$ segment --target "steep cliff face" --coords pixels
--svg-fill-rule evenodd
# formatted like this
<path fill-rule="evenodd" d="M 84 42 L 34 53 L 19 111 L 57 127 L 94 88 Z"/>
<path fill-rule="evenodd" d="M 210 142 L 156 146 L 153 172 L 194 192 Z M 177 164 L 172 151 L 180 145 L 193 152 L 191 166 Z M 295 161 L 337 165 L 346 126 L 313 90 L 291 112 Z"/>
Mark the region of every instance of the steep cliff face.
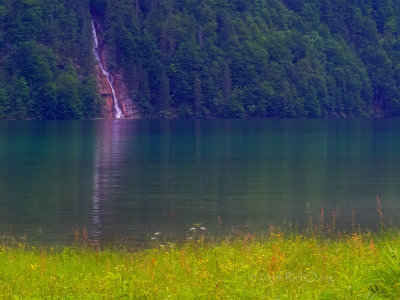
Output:
<path fill-rule="evenodd" d="M 122 71 L 118 71 L 113 75 L 114 81 L 114 86 L 115 92 L 121 108 L 126 119 L 137 119 L 141 118 L 137 108 L 134 103 L 132 99 L 129 97 L 129 93 L 127 88 L 124 82 Z"/>
<path fill-rule="evenodd" d="M 105 107 L 104 105 L 102 114 L 104 118 L 109 119 L 113 119 L 114 117 L 114 111 L 113 107 L 114 105 L 114 101 L 111 89 L 109 85 L 105 75 L 103 75 L 100 66 L 96 66 L 96 72 L 97 84 L 100 95 L 104 98 L 105 102 Z"/>
<path fill-rule="evenodd" d="M 98 89 L 100 94 L 105 100 L 106 104 L 103 110 L 103 117 L 107 119 L 112 119 L 116 118 L 116 104 L 113 102 L 116 101 L 123 114 L 123 118 L 128 119 L 136 119 L 140 118 L 138 111 L 132 100 L 129 96 L 129 92 L 124 83 L 123 78 L 122 71 L 116 70 L 111 71 L 108 67 L 107 61 L 107 48 L 102 35 L 101 27 L 95 18 L 95 27 L 98 46 L 97 47 L 98 55 L 102 65 L 98 64 L 96 66 L 96 74 Z M 111 76 L 111 80 L 107 78 L 102 69 L 102 66 Z M 114 88 L 114 96 L 112 90 Z"/>

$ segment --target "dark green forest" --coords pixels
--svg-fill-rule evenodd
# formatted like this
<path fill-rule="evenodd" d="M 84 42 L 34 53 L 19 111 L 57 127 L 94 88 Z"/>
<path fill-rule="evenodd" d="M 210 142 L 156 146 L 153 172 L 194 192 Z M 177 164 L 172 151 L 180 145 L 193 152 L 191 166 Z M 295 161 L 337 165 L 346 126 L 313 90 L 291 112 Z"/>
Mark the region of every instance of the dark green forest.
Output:
<path fill-rule="evenodd" d="M 400 1 L 382 0 L 283 0 L 34 0 L 0 0 L 0 118 L 21 119 L 71 119 L 100 117 L 104 100 L 97 93 L 91 24 L 92 15 L 101 23 L 107 48 L 109 70 L 123 70 L 125 84 L 143 117 L 212 117 L 233 118 L 256 117 L 304 118 L 321 117 L 388 117 L 400 115 Z"/>

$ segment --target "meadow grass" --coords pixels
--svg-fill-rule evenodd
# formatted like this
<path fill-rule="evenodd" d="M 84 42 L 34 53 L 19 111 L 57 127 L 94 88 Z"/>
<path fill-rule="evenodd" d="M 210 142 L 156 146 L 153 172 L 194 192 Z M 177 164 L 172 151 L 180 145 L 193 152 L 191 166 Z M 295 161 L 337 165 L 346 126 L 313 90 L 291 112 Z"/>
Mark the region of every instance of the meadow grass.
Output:
<path fill-rule="evenodd" d="M 206 228 L 197 223 L 187 233 L 187 240 L 179 244 L 163 241 L 160 231 L 151 236 L 147 247 L 136 248 L 124 246 L 101 247 L 90 239 L 85 228 L 81 234 L 75 230 L 75 243 L 71 246 L 50 247 L 29 245 L 25 239 L 18 240 L 3 236 L 0 240 L 0 298 L 5 299 L 400 299 L 400 230 L 385 228 L 380 199 L 377 195 L 377 211 L 379 215 L 379 229 L 375 232 L 361 232 L 355 225 L 354 210 L 352 214 L 352 232 L 347 233 L 336 230 L 336 214 L 334 210 L 329 221 L 322 208 L 318 224 L 314 224 L 311 217 L 308 225 L 302 233 L 290 228 L 286 232 L 272 225 L 267 233 L 255 235 L 249 233 L 232 235 L 222 239 L 216 239 L 206 233 Z"/>
<path fill-rule="evenodd" d="M 4 242 L 0 247 L 0 296 L 4 299 L 396 299 L 400 298 L 400 232 L 387 230 L 378 234 L 364 233 L 317 235 L 270 233 L 265 237 L 248 234 L 214 242 L 196 227 L 198 233 L 181 245 L 161 242 L 160 236 L 155 236 L 150 247 L 143 249 L 115 248 L 103 249 L 85 242 L 69 247 L 50 248 L 30 246 L 23 242 L 11 245 Z"/>

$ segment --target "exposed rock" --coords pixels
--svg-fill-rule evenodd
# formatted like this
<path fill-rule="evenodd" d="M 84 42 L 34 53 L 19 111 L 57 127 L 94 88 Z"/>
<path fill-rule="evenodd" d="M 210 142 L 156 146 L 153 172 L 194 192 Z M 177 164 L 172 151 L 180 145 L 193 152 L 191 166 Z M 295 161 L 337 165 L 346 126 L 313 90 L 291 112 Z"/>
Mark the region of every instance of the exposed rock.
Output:
<path fill-rule="evenodd" d="M 112 92 L 105 75 L 103 75 L 100 66 L 96 66 L 96 74 L 98 90 L 100 94 L 105 100 L 105 105 L 103 108 L 103 112 L 102 114 L 104 118 L 108 119 L 112 119 L 114 118 L 113 105 L 113 99 Z"/>
<path fill-rule="evenodd" d="M 120 105 L 123 111 L 125 118 L 132 119 L 139 119 L 140 117 L 139 113 L 132 100 L 129 96 L 129 93 L 127 88 L 123 80 L 123 76 L 121 71 L 120 70 L 117 74 L 113 75 L 114 83 L 114 88 Z"/>
<path fill-rule="evenodd" d="M 108 69 L 108 55 L 105 43 L 102 34 L 101 26 L 97 25 L 100 24 L 96 21 L 97 36 L 98 42 L 98 47 L 100 59 L 104 67 L 112 77 L 113 87 L 115 91 L 116 100 L 123 112 L 124 118 L 129 119 L 136 119 L 140 118 L 139 112 L 134 104 L 133 100 L 129 97 L 129 93 L 123 79 L 122 71 L 118 70 L 118 71 Z M 114 101 L 111 88 L 106 77 L 102 72 L 101 68 L 98 64 L 96 67 L 96 74 L 98 89 L 101 96 L 105 99 L 106 105 L 103 110 L 103 117 L 109 119 L 113 119 L 115 114 L 114 109 Z"/>

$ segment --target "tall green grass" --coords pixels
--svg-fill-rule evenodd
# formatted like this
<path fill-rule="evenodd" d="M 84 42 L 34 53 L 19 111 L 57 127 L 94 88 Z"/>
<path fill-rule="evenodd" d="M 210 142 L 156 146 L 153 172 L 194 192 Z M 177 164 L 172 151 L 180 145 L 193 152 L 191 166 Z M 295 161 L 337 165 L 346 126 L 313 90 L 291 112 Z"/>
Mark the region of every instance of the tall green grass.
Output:
<path fill-rule="evenodd" d="M 193 239 L 179 246 L 171 243 L 161 244 L 159 240 L 149 249 L 100 249 L 96 246 L 78 245 L 73 247 L 47 248 L 38 248 L 22 243 L 12 246 L 3 244 L 0 248 L 0 296 L 4 299 L 396 299 L 400 298 L 400 233 L 387 231 L 383 234 L 375 235 L 368 233 L 353 233 L 333 239 L 299 235 L 286 235 L 282 233 L 273 233 L 266 237 L 257 237 L 248 234 L 234 239 L 212 242 L 208 241 L 204 234 L 199 234 Z"/>
<path fill-rule="evenodd" d="M 352 217 L 353 229 L 350 233 L 337 231 L 335 211 L 329 218 L 323 208 L 316 224 L 311 217 L 308 227 L 302 232 L 290 228 L 286 232 L 272 225 L 269 232 L 257 236 L 248 233 L 238 234 L 222 239 L 215 239 L 208 235 L 206 229 L 199 224 L 188 230 L 186 242 L 179 244 L 164 241 L 161 233 L 155 233 L 149 237 L 149 247 L 139 249 L 125 246 L 101 247 L 89 239 L 86 230 L 75 232 L 75 243 L 72 247 L 60 246 L 55 248 L 29 245 L 24 238 L 18 241 L 8 237 L 0 239 L 0 298 L 5 299 L 400 299 L 400 231 L 384 227 L 382 208 L 377 196 L 377 211 L 379 215 L 379 229 L 374 233 L 360 231 L 355 224 L 354 212 Z"/>

